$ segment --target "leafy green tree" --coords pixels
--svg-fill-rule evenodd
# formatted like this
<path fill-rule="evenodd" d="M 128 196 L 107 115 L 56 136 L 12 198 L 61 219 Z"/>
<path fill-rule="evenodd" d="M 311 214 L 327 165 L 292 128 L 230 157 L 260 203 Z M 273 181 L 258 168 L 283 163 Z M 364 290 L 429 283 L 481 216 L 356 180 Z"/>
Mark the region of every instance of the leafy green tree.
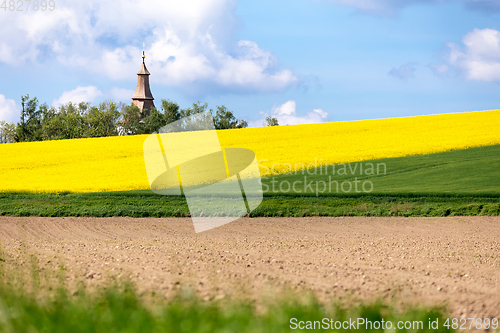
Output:
<path fill-rule="evenodd" d="M 121 110 L 121 119 L 119 122 L 120 130 L 121 134 L 126 135 L 130 135 L 141 134 L 142 126 L 140 122 L 141 120 L 141 116 L 140 109 L 136 106 L 132 104 L 128 105 L 122 105 Z"/>
<path fill-rule="evenodd" d="M 157 133 L 161 127 L 165 126 L 167 122 L 166 123 L 166 119 L 165 114 L 161 113 L 159 110 L 152 106 L 149 110 L 149 115 L 145 116 L 142 120 L 142 133 L 145 134 Z"/>
<path fill-rule="evenodd" d="M 16 125 L 12 123 L 8 123 L 4 121 L 0 121 L 0 143 L 10 143 L 15 142 L 16 134 Z"/>
<path fill-rule="evenodd" d="M 98 107 L 94 106 L 90 107 L 89 111 L 83 114 L 84 130 L 83 137 L 97 137 L 114 136 L 118 135 L 117 124 L 118 126 L 118 120 L 120 116 L 116 103 L 109 101 L 99 103 Z M 88 104 L 86 109 L 88 108 Z"/>
<path fill-rule="evenodd" d="M 70 102 L 68 104 L 60 106 L 59 109 L 44 107 L 43 109 L 42 134 L 42 140 L 49 140 L 72 139 L 84 137 L 85 131 L 85 127 L 84 116 L 86 111 L 89 107 L 89 103 L 81 103 L 77 105 Z"/>
<path fill-rule="evenodd" d="M 178 120 L 182 117 L 181 116 L 179 105 L 175 102 L 168 100 L 162 99 L 161 108 L 165 122 L 165 124 L 169 124 Z"/>
<path fill-rule="evenodd" d="M 267 116 L 265 122 L 265 126 L 279 126 L 277 118 L 271 117 L 272 116 Z"/>
<path fill-rule="evenodd" d="M 84 137 L 84 121 L 83 117 L 82 110 L 72 103 L 70 101 L 66 106 L 62 106 L 59 112 L 63 117 L 63 122 L 62 126 L 63 130 L 61 134 L 63 139 L 71 139 L 80 138 Z"/>
<path fill-rule="evenodd" d="M 15 126 L 13 141 L 24 141 L 52 140 L 121 135 L 148 134 L 157 132 L 167 124 L 207 111 L 213 115 L 213 110 L 208 108 L 208 104 L 198 101 L 188 108 L 180 109 L 178 103 L 168 100 L 162 100 L 160 109 L 152 108 L 146 112 L 141 113 L 138 107 L 131 104 L 118 106 L 112 101 L 105 101 L 96 106 L 92 106 L 88 103 L 82 102 L 77 105 L 71 102 L 58 108 L 49 107 L 45 104 L 38 106 L 38 100 L 27 95 L 22 97 L 22 109 L 20 122 Z M 243 128 L 248 126 L 246 121 L 237 119 L 232 112 L 223 105 L 217 106 L 214 118 L 215 129 Z M 182 131 L 197 130 L 207 128 L 207 124 L 199 123 L 185 123 L 181 121 L 177 129 Z M 9 131 L 7 125 L 1 124 L 0 142 L 4 142 L 9 140 L 5 134 Z"/>
<path fill-rule="evenodd" d="M 41 140 L 41 113 L 38 107 L 38 101 L 36 97 L 31 99 L 28 94 L 24 96 L 21 96 L 21 117 L 20 121 L 17 125 L 16 132 L 16 141 L 19 142 L 33 141 L 37 141 Z"/>
<path fill-rule="evenodd" d="M 208 110 L 208 103 L 201 104 L 200 100 L 192 104 L 191 108 L 182 109 L 178 110 L 178 106 L 177 103 L 167 101 L 165 104 L 165 109 L 170 112 L 164 114 L 164 116 L 168 122 L 165 123 L 168 124 L 174 121 L 179 120 L 176 127 L 174 131 L 194 131 L 206 128 L 204 124 L 200 122 L 189 122 L 185 121 L 186 118 L 206 111 L 210 111 L 212 113 L 213 110 Z"/>
<path fill-rule="evenodd" d="M 207 111 L 211 111 L 213 110 L 208 110 L 208 103 L 201 104 L 201 103 L 202 102 L 198 101 L 197 102 L 192 104 L 192 107 L 180 110 L 180 118 L 183 118 L 191 116 L 195 114 L 201 113 Z"/>
<path fill-rule="evenodd" d="M 192 107 L 185 109 L 181 109 L 180 112 L 181 119 L 190 116 L 207 111 L 210 112 L 214 118 L 214 125 L 216 129 L 222 129 L 243 128 L 248 127 L 248 123 L 242 119 L 238 119 L 234 116 L 233 112 L 227 109 L 224 105 L 216 107 L 216 113 L 214 117 L 213 114 L 213 110 L 208 108 L 208 103 L 201 104 L 199 100 L 196 103 L 193 103 Z M 187 124 L 183 130 L 198 130 L 195 128 L 187 128 Z"/>
<path fill-rule="evenodd" d="M 235 117 L 234 114 L 223 105 L 221 106 L 217 106 L 217 110 L 214 119 L 215 129 L 225 129 L 244 128 L 248 127 L 248 123 L 244 120 L 240 120 Z"/>
<path fill-rule="evenodd" d="M 42 131 L 42 140 L 51 140 L 62 139 L 61 135 L 63 131 L 63 115 L 59 114 L 57 110 L 53 107 L 49 108 L 43 108 Z"/>
<path fill-rule="evenodd" d="M 178 104 L 169 100 L 162 100 L 160 111 L 157 108 L 153 107 L 148 110 L 148 115 L 144 112 L 141 113 L 138 107 L 133 105 L 122 105 L 121 117 L 122 117 L 119 123 L 121 134 L 130 135 L 155 133 L 159 131 L 159 129 L 169 123 L 179 120 L 181 116 L 179 106 Z"/>

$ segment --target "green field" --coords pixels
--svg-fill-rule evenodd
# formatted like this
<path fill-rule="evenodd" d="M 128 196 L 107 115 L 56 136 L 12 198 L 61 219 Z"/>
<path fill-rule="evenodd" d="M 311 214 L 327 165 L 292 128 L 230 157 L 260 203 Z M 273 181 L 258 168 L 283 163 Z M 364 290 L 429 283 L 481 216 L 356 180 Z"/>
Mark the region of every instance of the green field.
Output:
<path fill-rule="evenodd" d="M 465 215 L 500 215 L 500 145 L 492 146 L 425 155 L 367 161 L 335 166 L 335 174 L 332 166 L 263 178 L 264 200 L 258 208 L 251 213 L 250 217 L 269 216 L 442 216 Z M 82 216 L 183 217 L 190 216 L 184 196 L 160 196 L 146 190 L 132 192 L 35 194 L 25 193 L 0 193 L 0 215 L 31 216 Z"/>
<path fill-rule="evenodd" d="M 296 188 L 304 193 L 316 195 L 315 186 L 317 182 L 324 181 L 327 185 L 331 180 L 339 183 L 338 192 L 334 182 L 329 193 L 328 189 L 323 193 L 317 195 L 345 195 L 349 196 L 361 194 L 400 196 L 433 195 L 459 195 L 500 197 L 500 145 L 491 146 L 424 155 L 365 161 L 345 165 L 345 173 L 343 165 L 336 165 L 335 170 L 331 166 L 270 177 L 264 180 L 264 184 L 270 186 L 267 195 L 277 194 L 298 196 L 292 189 L 285 193 L 279 189 L 281 182 L 286 181 L 281 188 L 286 191 L 287 187 L 286 182 L 292 184 L 296 181 L 300 182 Z M 352 187 L 351 191 L 343 191 L 341 184 L 345 181 L 351 183 Z M 371 187 L 365 186 L 367 192 L 363 191 L 361 184 L 366 181 L 373 183 L 373 190 L 368 192 Z M 314 182 L 305 192 L 304 177 L 307 177 L 307 183 Z M 359 180 L 358 187 L 359 193 L 354 188 L 355 179 Z M 276 183 L 274 193 L 271 182 L 273 179 Z M 319 191 L 324 187 L 320 182 Z M 344 190 L 350 189 L 346 183 Z M 373 172 L 369 171 L 372 164 Z"/>

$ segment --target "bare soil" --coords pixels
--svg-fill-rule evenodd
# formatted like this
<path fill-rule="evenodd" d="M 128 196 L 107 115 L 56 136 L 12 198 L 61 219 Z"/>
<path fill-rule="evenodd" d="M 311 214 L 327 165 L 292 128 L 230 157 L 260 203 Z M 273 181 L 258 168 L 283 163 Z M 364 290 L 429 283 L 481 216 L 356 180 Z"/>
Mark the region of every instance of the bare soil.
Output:
<path fill-rule="evenodd" d="M 454 317 L 500 317 L 500 217 L 388 218 L 347 217 L 341 218 L 246 218 L 203 233 L 195 233 L 190 219 L 170 218 L 139 219 L 129 218 L 78 218 L 0 217 L 0 238 L 5 264 L 11 262 L 27 267 L 33 264 L 25 254 L 37 255 L 40 270 L 63 269 L 68 284 L 81 280 L 89 286 L 98 286 L 113 277 L 124 277 L 133 281 L 141 292 L 153 290 L 168 295 L 180 287 L 188 285 L 195 289 L 203 299 L 231 297 L 245 297 L 256 298 L 282 288 L 312 290 L 321 299 L 337 298 L 350 299 L 396 298 L 431 305 L 446 305 Z"/>

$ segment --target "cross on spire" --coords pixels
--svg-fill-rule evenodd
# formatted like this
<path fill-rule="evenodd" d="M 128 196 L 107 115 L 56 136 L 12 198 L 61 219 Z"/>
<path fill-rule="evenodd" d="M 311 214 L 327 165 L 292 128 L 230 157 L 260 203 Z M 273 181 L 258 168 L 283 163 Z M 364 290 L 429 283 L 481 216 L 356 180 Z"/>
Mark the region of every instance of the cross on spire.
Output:
<path fill-rule="evenodd" d="M 145 44 L 143 41 L 143 54 L 142 56 L 143 60 L 143 64 L 145 60 L 145 54 L 144 47 L 145 49 Z"/>

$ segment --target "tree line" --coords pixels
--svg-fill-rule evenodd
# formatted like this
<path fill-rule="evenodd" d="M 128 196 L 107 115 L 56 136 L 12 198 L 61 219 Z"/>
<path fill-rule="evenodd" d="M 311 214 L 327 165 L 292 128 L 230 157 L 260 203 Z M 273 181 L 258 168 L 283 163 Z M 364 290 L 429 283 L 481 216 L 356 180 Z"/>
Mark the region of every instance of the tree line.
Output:
<path fill-rule="evenodd" d="M 57 108 L 49 107 L 46 103 L 40 104 L 37 98 L 30 98 L 28 94 L 21 97 L 21 113 L 19 122 L 15 124 L 0 121 L 0 143 L 21 142 L 68 139 L 125 135 L 148 134 L 157 132 L 165 125 L 189 116 L 209 110 L 213 116 L 215 129 L 247 128 L 248 124 L 245 120 L 236 118 L 231 110 L 223 105 L 217 106 L 215 111 L 208 108 L 208 103 L 195 102 L 190 108 L 181 109 L 177 103 L 163 98 L 159 109 L 152 107 L 148 114 L 141 112 L 137 106 L 133 105 L 118 104 L 112 101 L 105 101 L 93 106 L 89 103 L 84 102 L 76 104 L 70 102 Z M 268 117 L 266 121 L 268 126 L 278 125 L 276 118 Z"/>

